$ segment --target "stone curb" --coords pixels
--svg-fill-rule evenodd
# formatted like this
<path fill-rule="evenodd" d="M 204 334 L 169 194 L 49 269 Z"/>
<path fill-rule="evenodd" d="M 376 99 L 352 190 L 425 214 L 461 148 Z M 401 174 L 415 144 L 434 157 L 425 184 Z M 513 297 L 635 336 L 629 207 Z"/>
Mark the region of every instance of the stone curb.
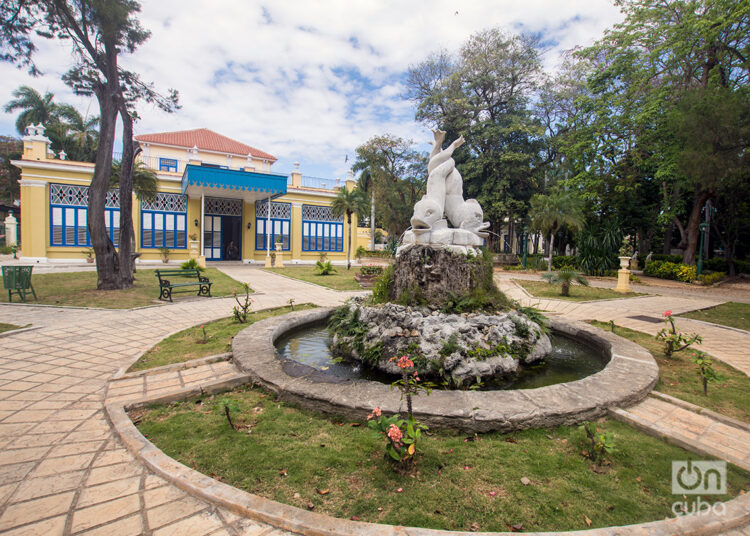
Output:
<path fill-rule="evenodd" d="M 195 387 L 184 388 L 172 391 L 164 394 L 141 397 L 132 399 L 126 402 L 119 402 L 119 404 L 124 404 L 125 409 L 129 410 L 143 407 L 154 404 L 167 404 L 172 402 L 181 401 L 189 398 L 208 395 L 230 390 L 234 388 L 251 382 L 251 378 L 246 374 L 236 374 L 228 378 L 221 380 L 205 383 Z"/>
<path fill-rule="evenodd" d="M 28 326 L 30 327 L 25 327 L 13 330 L 11 330 L 0 333 L 0 338 L 6 337 L 30 331 L 41 329 L 44 326 Z"/>
<path fill-rule="evenodd" d="M 691 403 L 657 391 L 651 391 L 650 396 L 657 398 L 698 414 L 706 416 L 730 426 L 750 432 L 750 424 L 721 414 L 709 409 Z"/>
<path fill-rule="evenodd" d="M 696 443 L 689 438 L 672 430 L 668 430 L 656 423 L 652 423 L 620 408 L 610 408 L 610 415 L 615 419 L 628 424 L 648 434 L 684 449 L 700 455 L 715 458 L 721 458 L 746 471 L 750 471 L 750 463 L 729 454 L 722 454 L 720 457 L 716 452 L 711 452 L 702 446 Z M 748 519 L 750 519 L 750 510 L 747 511 Z"/>
<path fill-rule="evenodd" d="M 141 377 L 189 369 L 212 363 L 231 360 L 233 354 L 229 352 L 205 357 L 183 362 L 165 365 L 128 373 L 121 373 L 121 370 L 110 379 L 113 381 Z"/>
<path fill-rule="evenodd" d="M 128 450 L 142 463 L 155 473 L 182 490 L 240 515 L 307 536 L 427 536 L 510 535 L 511 533 L 468 532 L 448 531 L 375 524 L 335 518 L 311 512 L 277 502 L 240 490 L 199 473 L 167 456 L 144 437 L 129 418 L 122 403 L 107 403 L 104 411 L 113 429 Z M 564 534 L 570 536 L 703 536 L 722 533 L 750 522 L 750 493 L 727 502 L 724 517 L 714 513 L 707 515 L 692 515 L 635 525 L 566 532 L 536 532 L 527 534 L 539 536 L 551 536 L 555 534 Z M 185 389 L 167 396 L 147 398 L 132 402 L 128 407 L 137 407 L 160 402 L 187 398 L 200 394 L 198 389 Z M 206 386 L 218 390 L 229 382 L 224 381 Z"/>
<path fill-rule="evenodd" d="M 643 348 L 627 340 L 584 323 L 564 321 L 558 318 L 550 318 L 551 327 L 562 334 L 581 339 L 610 356 L 610 361 L 602 371 L 577 381 L 534 389 L 510 391 L 433 391 L 430 397 L 418 397 L 414 402 L 414 412 L 417 418 L 430 426 L 460 428 L 468 432 L 506 431 L 574 424 L 606 415 L 609 407 L 632 405 L 646 397 L 658 379 L 658 367 L 652 356 Z M 252 329 L 243 329 L 233 339 L 233 359 L 238 368 L 248 373 L 254 381 L 289 401 L 311 410 L 344 415 L 355 420 L 363 420 L 376 406 L 389 415 L 400 412 L 403 403 L 399 393 L 382 383 L 362 380 L 336 381 L 314 369 L 294 364 L 298 372 L 293 376 L 286 372 L 287 361 L 278 356 L 273 342 L 285 332 L 323 320 L 330 315 L 332 308 L 290 313 L 255 323 Z"/>
<path fill-rule="evenodd" d="M 750 331 L 744 330 L 740 328 L 733 327 L 688 317 L 680 316 L 685 313 L 681 313 L 675 316 L 684 321 L 691 322 L 695 322 L 707 326 L 714 328 L 723 329 L 733 331 L 741 334 L 750 336 Z M 712 305 L 714 306 L 705 307 L 688 311 L 686 312 L 691 312 L 700 311 L 717 307 L 716 305 Z"/>

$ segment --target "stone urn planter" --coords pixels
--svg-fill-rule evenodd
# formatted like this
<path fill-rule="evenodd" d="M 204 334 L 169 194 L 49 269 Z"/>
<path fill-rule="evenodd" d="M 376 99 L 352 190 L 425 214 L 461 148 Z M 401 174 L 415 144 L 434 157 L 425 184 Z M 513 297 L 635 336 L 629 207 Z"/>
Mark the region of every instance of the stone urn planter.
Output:
<path fill-rule="evenodd" d="M 622 256 L 618 257 L 620 261 L 620 268 L 625 270 L 629 269 L 630 261 L 631 261 L 631 257 L 627 256 Z"/>
<path fill-rule="evenodd" d="M 359 273 L 354 275 L 354 279 L 364 288 L 369 288 L 373 287 L 375 283 L 379 276 L 379 274 L 371 274 L 367 275 Z"/>

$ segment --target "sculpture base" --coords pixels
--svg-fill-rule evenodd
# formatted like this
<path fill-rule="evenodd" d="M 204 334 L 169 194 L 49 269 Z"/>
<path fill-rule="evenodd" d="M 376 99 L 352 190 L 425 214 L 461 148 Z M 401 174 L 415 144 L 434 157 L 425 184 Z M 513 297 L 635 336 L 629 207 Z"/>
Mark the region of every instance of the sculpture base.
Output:
<path fill-rule="evenodd" d="M 631 292 L 630 285 L 630 270 L 624 269 L 619 269 L 618 272 L 618 279 L 617 286 L 613 289 L 617 292 L 622 293 L 627 293 Z"/>
<path fill-rule="evenodd" d="M 403 305 L 426 306 L 432 309 L 459 309 L 463 312 L 482 309 L 495 311 L 507 306 L 508 300 L 496 287 L 493 280 L 493 264 L 491 255 L 487 256 L 471 247 L 467 256 L 462 249 L 466 246 L 436 245 L 412 245 L 401 248 L 393 267 L 392 282 L 389 293 L 389 301 Z"/>

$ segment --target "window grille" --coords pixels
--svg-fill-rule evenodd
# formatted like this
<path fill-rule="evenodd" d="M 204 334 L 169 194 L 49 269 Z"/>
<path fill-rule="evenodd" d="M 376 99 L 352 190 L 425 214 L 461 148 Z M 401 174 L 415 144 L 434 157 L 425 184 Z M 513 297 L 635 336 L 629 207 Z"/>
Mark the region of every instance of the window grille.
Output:
<path fill-rule="evenodd" d="M 205 200 L 205 214 L 232 216 L 242 216 L 242 207 L 243 203 L 241 199 L 216 198 L 206 197 Z"/>
<path fill-rule="evenodd" d="M 271 218 L 286 219 L 291 219 L 292 207 L 290 203 L 271 202 Z M 268 218 L 268 201 L 258 200 L 256 203 L 256 218 Z"/>
<path fill-rule="evenodd" d="M 179 194 L 165 193 L 158 193 L 155 199 L 148 201 L 145 200 L 141 202 L 141 206 L 142 210 L 185 213 L 187 212 L 187 197 Z"/>

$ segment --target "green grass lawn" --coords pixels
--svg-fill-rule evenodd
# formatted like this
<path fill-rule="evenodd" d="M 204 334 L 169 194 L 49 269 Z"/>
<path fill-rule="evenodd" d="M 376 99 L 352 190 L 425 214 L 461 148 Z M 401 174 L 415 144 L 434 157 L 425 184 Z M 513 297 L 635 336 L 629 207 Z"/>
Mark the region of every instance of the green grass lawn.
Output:
<path fill-rule="evenodd" d="M 697 367 L 692 361 L 692 351 L 688 349 L 674 354 L 672 358 L 667 358 L 663 352 L 663 344 L 647 333 L 632 330 L 624 327 L 616 326 L 615 333 L 636 343 L 649 350 L 658 363 L 660 379 L 655 389 L 675 397 L 746 422 L 750 422 L 750 377 L 741 372 L 715 359 L 713 367 L 723 378 L 721 382 L 709 383 L 708 396 L 704 396 L 700 379 L 697 374 Z M 609 330 L 609 323 L 593 321 L 592 325 Z M 699 349 L 700 345 L 694 347 Z"/>
<path fill-rule="evenodd" d="M 711 308 L 698 311 L 693 311 L 678 315 L 684 317 L 709 322 L 750 331 L 750 304 L 746 303 L 728 302 Z"/>
<path fill-rule="evenodd" d="M 0 324 L 0 333 L 2 333 L 8 331 L 19 329 L 20 329 L 24 326 L 19 326 L 11 324 L 1 323 Z"/>
<path fill-rule="evenodd" d="M 602 300 L 619 298 L 640 296 L 645 294 L 632 292 L 623 294 L 610 289 L 593 287 L 587 287 L 575 284 L 571 285 L 570 290 L 570 296 L 566 297 L 562 296 L 559 283 L 555 285 L 542 281 L 514 280 L 531 294 L 536 297 L 541 298 L 548 298 L 572 301 L 581 301 Z"/>
<path fill-rule="evenodd" d="M 505 531 L 518 524 L 526 531 L 579 530 L 597 527 L 652 521 L 672 517 L 671 504 L 682 499 L 671 494 L 671 460 L 695 459 L 699 457 L 640 432 L 625 424 L 610 420 L 596 425 L 603 431 L 614 433 L 616 449 L 600 474 L 593 470 L 593 463 L 581 453 L 586 447 L 584 432 L 576 427 L 561 427 L 550 430 L 529 430 L 510 434 L 490 433 L 472 437 L 459 432 L 435 431 L 423 439 L 415 472 L 400 476 L 384 458 L 384 440 L 364 424 L 305 411 L 278 401 L 260 389 L 242 388 L 229 393 L 142 410 L 132 415 L 142 433 L 169 456 L 225 483 L 271 499 L 332 516 L 397 525 L 456 530 Z M 728 465 L 728 496 L 716 496 L 713 500 L 725 500 L 750 487 L 750 474 Z M 239 431 L 231 430 L 223 413 L 222 399 L 235 400 L 239 410 L 234 416 Z M 524 476 L 532 482 L 526 486 L 520 481 Z"/>
<path fill-rule="evenodd" d="M 345 266 L 335 266 L 336 272 L 325 276 L 318 275 L 315 266 L 290 266 L 282 268 L 268 268 L 266 270 L 307 282 L 313 283 L 337 290 L 362 290 L 362 288 L 354 278 L 354 274 L 358 273 L 359 268 L 353 267 L 348 271 Z"/>
<path fill-rule="evenodd" d="M 222 318 L 202 325 L 197 325 L 172 335 L 164 339 L 148 351 L 135 363 L 129 368 L 128 372 L 143 370 L 170 364 L 178 363 L 222 353 L 231 352 L 231 343 L 234 336 L 240 331 L 257 321 L 291 312 L 291 308 L 287 306 L 250 313 L 248 317 L 248 322 L 243 324 L 236 322 L 233 317 Z M 302 310 L 316 308 L 311 304 L 295 305 L 295 310 Z M 204 328 L 206 336 L 206 342 L 204 342 Z"/>
<path fill-rule="evenodd" d="M 42 274 L 32 274 L 32 283 L 39 300 L 35 302 L 32 296 L 27 298 L 27 303 L 34 303 L 54 305 L 124 309 L 154 304 L 160 294 L 158 280 L 153 269 L 138 269 L 133 287 L 125 290 L 103 291 L 96 290 L 97 276 L 95 271 Z M 234 292 L 243 292 L 241 283 L 233 279 L 214 268 L 207 268 L 204 273 L 212 281 L 211 296 L 223 296 L 230 295 Z M 177 301 L 182 297 L 197 295 L 197 287 L 191 287 L 190 292 L 174 293 L 172 298 Z M 0 292 L 0 303 L 8 301 L 7 292 Z M 19 298 L 14 295 L 13 302 L 20 302 Z"/>

